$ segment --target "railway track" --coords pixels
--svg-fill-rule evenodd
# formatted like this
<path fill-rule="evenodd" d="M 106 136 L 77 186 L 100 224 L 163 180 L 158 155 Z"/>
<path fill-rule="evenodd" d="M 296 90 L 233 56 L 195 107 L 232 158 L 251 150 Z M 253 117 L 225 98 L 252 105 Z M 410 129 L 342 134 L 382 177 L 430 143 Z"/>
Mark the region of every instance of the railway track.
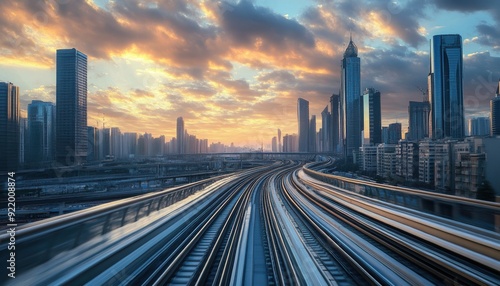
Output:
<path fill-rule="evenodd" d="M 31 285 L 263 285 L 487 285 L 500 285 L 500 277 L 494 261 L 487 262 L 485 257 L 475 258 L 435 243 L 437 239 L 428 234 L 428 239 L 410 230 L 411 225 L 402 226 L 402 221 L 409 215 L 399 207 L 385 203 L 381 205 L 371 199 L 363 199 L 355 195 L 311 178 L 300 172 L 302 164 L 295 162 L 280 163 L 256 168 L 225 177 L 189 195 L 168 196 L 168 205 L 161 205 L 162 200 L 139 198 L 140 205 L 133 198 L 119 203 L 123 207 L 108 213 L 103 209 L 99 209 L 100 221 L 92 238 L 57 254 L 48 255 L 49 260 L 19 275 L 14 284 Z M 427 216 L 420 222 L 427 225 L 438 224 L 446 225 L 444 221 Z M 332 162 L 309 164 L 310 168 L 328 168 Z M 498 247 L 498 242 L 485 241 L 486 246 Z M 473 247 L 468 252 L 481 256 Z M 69 218 L 76 219 L 80 216 L 76 213 Z"/>
<path fill-rule="evenodd" d="M 341 222 L 343 228 L 351 230 L 355 232 L 366 241 L 366 249 L 371 245 L 398 261 L 407 268 L 429 279 L 432 284 L 450 285 L 458 283 L 468 285 L 495 285 L 500 283 L 500 276 L 498 270 L 494 265 L 500 265 L 498 261 L 484 264 L 478 263 L 481 259 L 472 260 L 473 256 L 481 256 L 481 254 L 466 251 L 461 255 L 432 242 L 437 240 L 430 234 L 426 234 L 427 240 L 422 237 L 417 237 L 394 226 L 400 226 L 386 217 L 381 221 L 377 220 L 381 216 L 367 215 L 366 208 L 354 208 L 355 204 L 352 195 L 343 197 L 344 203 L 339 203 L 339 192 L 331 189 L 323 184 L 318 184 L 311 181 L 306 182 L 309 187 L 304 186 L 294 173 L 293 179 L 289 181 L 299 193 L 333 220 Z M 416 275 L 405 275 L 405 271 L 400 271 L 402 276 L 406 276 L 406 279 L 413 279 Z M 452 242 L 443 242 L 449 247 Z M 403 217 L 400 213 L 398 217 Z M 479 235 L 476 239 L 480 239 Z"/>

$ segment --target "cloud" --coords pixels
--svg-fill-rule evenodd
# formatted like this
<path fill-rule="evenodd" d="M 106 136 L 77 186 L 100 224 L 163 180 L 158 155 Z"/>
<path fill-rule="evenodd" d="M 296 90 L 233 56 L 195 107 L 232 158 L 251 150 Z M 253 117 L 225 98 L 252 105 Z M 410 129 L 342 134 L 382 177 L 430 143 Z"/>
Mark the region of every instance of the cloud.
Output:
<path fill-rule="evenodd" d="M 498 5 L 498 1 L 494 0 L 477 0 L 473 1 L 465 0 L 434 0 L 434 4 L 439 8 L 449 10 L 451 11 L 470 12 L 485 10 L 492 8 Z"/>
<path fill-rule="evenodd" d="M 247 47 L 252 45 L 257 49 L 267 50 L 272 49 L 283 49 L 289 47 L 301 46 L 314 49 L 315 43 L 313 34 L 297 21 L 288 19 L 275 13 L 269 9 L 260 7 L 256 7 L 249 1 L 244 0 L 235 5 L 231 5 L 222 13 L 221 26 L 231 39 L 233 44 Z"/>
<path fill-rule="evenodd" d="M 125 131 L 145 132 L 175 136 L 175 119 L 183 115 L 190 133 L 213 140 L 230 140 L 236 136 L 240 140 L 253 143 L 274 134 L 279 127 L 286 133 L 296 133 L 296 98 L 301 97 L 310 100 L 310 115 L 316 114 L 320 126 L 320 112 L 329 101 L 329 96 L 340 88 L 340 62 L 351 32 L 361 57 L 362 88 L 373 87 L 381 91 L 384 119 L 391 121 L 406 119 L 408 100 L 421 100 L 422 96 L 417 87 L 427 87 L 428 54 L 418 49 L 427 50 L 426 27 L 422 27 L 423 19 L 430 17 L 429 7 L 467 13 L 479 11 L 490 13 L 497 22 L 474 22 L 478 33 L 463 42 L 479 44 L 488 48 L 493 54 L 481 52 L 464 58 L 464 85 L 469 105 L 478 103 L 472 110 L 485 110 L 492 85 L 498 80 L 498 59 L 493 52 L 500 47 L 499 10 L 494 1 L 449 1 L 440 0 L 376 1 L 362 0 L 346 1 L 315 1 L 295 20 L 250 1 L 231 2 L 183 0 L 155 1 L 111 1 L 103 8 L 90 1 L 0 1 L 0 9 L 7 12 L 0 19 L 0 63 L 3 72 L 10 66 L 42 66 L 45 79 L 54 77 L 55 49 L 74 47 L 89 55 L 89 125 L 106 118 L 106 126 L 116 125 Z M 23 93 L 21 104 L 25 106 L 32 99 L 55 100 L 54 82 L 36 82 Z"/>

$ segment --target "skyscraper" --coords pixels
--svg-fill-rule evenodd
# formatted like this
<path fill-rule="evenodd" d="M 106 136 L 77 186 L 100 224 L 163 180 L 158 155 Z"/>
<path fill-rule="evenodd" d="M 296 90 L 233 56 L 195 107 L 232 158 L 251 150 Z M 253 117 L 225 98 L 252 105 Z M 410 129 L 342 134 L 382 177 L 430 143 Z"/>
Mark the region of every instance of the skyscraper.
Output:
<path fill-rule="evenodd" d="M 330 148 L 333 153 L 338 153 L 342 149 L 339 146 L 341 140 L 340 131 L 340 118 L 341 111 L 340 110 L 340 96 L 337 94 L 333 94 L 330 98 L 331 114 L 331 120 L 330 143 Z"/>
<path fill-rule="evenodd" d="M 389 144 L 397 144 L 400 139 L 401 139 L 401 135 L 402 127 L 401 123 L 391 123 L 393 124 L 389 124 L 388 131 L 388 138 Z"/>
<path fill-rule="evenodd" d="M 462 72 L 463 68 L 462 51 L 462 39 L 460 35 L 435 35 L 431 41 L 430 62 L 429 85 L 429 95 L 431 106 L 431 130 L 433 139 L 440 139 L 448 137 L 455 139 L 461 139 L 465 136 L 463 101 Z"/>
<path fill-rule="evenodd" d="M 276 152 L 282 152 L 282 145 L 281 140 L 282 142 L 282 136 L 281 131 L 280 129 L 276 130 L 278 131 L 278 151 Z"/>
<path fill-rule="evenodd" d="M 309 102 L 301 98 L 298 99 L 297 107 L 298 129 L 298 152 L 308 152 L 309 150 Z"/>
<path fill-rule="evenodd" d="M 312 115 L 310 120 L 309 127 L 309 137 L 308 148 L 308 152 L 316 152 L 316 116 L 314 115 Z"/>
<path fill-rule="evenodd" d="M 429 137 L 429 123 L 430 105 L 429 101 L 419 102 L 410 101 L 408 109 L 409 117 L 409 129 L 408 138 L 405 138 L 409 140 L 419 141 L 425 138 Z"/>
<path fill-rule="evenodd" d="M 122 158 L 122 142 L 123 138 L 120 129 L 117 127 L 113 127 L 112 129 L 111 127 L 110 142 L 110 154 L 116 158 Z"/>
<path fill-rule="evenodd" d="M 185 142 L 184 137 L 185 132 L 184 127 L 184 122 L 182 117 L 178 117 L 177 120 L 177 127 L 176 131 L 177 137 L 176 136 L 177 142 L 177 153 L 180 154 L 184 154 L 185 152 Z"/>
<path fill-rule="evenodd" d="M 17 170 L 19 163 L 20 129 L 19 88 L 16 86 L 9 82 L 0 82 L 0 171 L 13 172 Z"/>
<path fill-rule="evenodd" d="M 57 50 L 56 61 L 56 131 L 56 158 L 58 162 L 64 165 L 70 165 L 77 164 L 86 160 L 87 152 L 87 66 L 87 56 L 81 52 L 73 48 L 74 49 L 63 49 Z"/>
<path fill-rule="evenodd" d="M 277 137 L 272 137 L 271 150 L 273 152 L 278 152 L 277 139 Z"/>
<path fill-rule="evenodd" d="M 363 124 L 364 144 L 368 144 L 373 145 L 377 144 L 382 143 L 381 124 L 381 103 L 380 92 L 372 88 L 367 88 L 363 95 Z"/>
<path fill-rule="evenodd" d="M 467 135 L 470 136 L 488 136 L 490 133 L 490 118 L 488 117 L 477 117 L 475 118 L 469 118 L 468 121 L 467 128 L 468 130 Z"/>
<path fill-rule="evenodd" d="M 322 118 L 322 122 L 321 129 L 322 130 L 321 137 L 321 151 L 324 152 L 329 152 L 331 151 L 330 146 L 331 146 L 330 142 L 331 136 L 330 132 L 332 131 L 331 128 L 331 115 L 329 111 L 328 110 L 328 106 L 326 106 L 322 112 L 321 114 Z"/>
<path fill-rule="evenodd" d="M 500 79 L 499 81 L 496 92 L 496 97 L 491 100 L 490 103 L 490 113 L 491 111 L 490 118 L 491 122 L 490 123 L 491 132 L 491 136 L 499 136 L 500 134 Z"/>
<path fill-rule="evenodd" d="M 344 151 L 344 157 L 351 157 L 357 153 L 361 144 L 361 131 L 362 123 L 361 104 L 360 100 L 361 96 L 360 87 L 360 59 L 358 56 L 358 50 L 351 38 L 347 48 L 344 53 L 341 66 L 341 92 L 340 96 L 341 106 L 341 124 L 343 129 Z"/>
<path fill-rule="evenodd" d="M 88 141 L 87 150 L 87 162 L 97 161 L 98 157 L 98 146 L 97 142 L 98 138 L 97 132 L 98 132 L 97 128 L 96 128 L 92 126 L 88 126 L 87 129 L 87 137 Z"/>
<path fill-rule="evenodd" d="M 55 156 L 55 146 L 56 110 L 55 105 L 51 102 L 45 102 L 37 100 L 33 100 L 31 104 L 28 104 L 27 110 L 28 116 L 28 138 L 26 162 L 33 163 L 48 162 L 53 160 Z"/>
<path fill-rule="evenodd" d="M 19 163 L 25 163 L 25 153 L 27 141 L 28 131 L 28 122 L 27 118 L 24 118 L 20 117 L 19 125 L 20 129 L 20 133 L 19 156 Z"/>

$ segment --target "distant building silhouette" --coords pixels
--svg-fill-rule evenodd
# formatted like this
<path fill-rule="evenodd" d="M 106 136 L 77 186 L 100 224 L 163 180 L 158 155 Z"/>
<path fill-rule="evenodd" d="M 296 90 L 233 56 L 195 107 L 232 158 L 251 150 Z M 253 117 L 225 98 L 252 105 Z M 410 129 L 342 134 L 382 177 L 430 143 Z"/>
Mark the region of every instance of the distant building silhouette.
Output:
<path fill-rule="evenodd" d="M 389 144 L 397 144 L 400 139 L 401 139 L 401 135 L 402 127 L 401 123 L 393 123 L 389 125 L 388 130 L 388 138 Z"/>
<path fill-rule="evenodd" d="M 110 142 L 110 154 L 115 158 L 122 158 L 122 134 L 119 128 L 117 127 L 113 127 L 112 129 L 111 127 Z"/>
<path fill-rule="evenodd" d="M 322 120 L 321 129 L 321 134 L 320 141 L 321 151 L 324 152 L 330 152 L 332 151 L 330 147 L 331 146 L 330 142 L 331 138 L 331 119 L 331 114 L 328 110 L 328 104 L 321 113 Z"/>
<path fill-rule="evenodd" d="M 308 148 L 308 152 L 316 152 L 316 145 L 317 141 L 316 138 L 317 134 L 316 129 L 316 116 L 314 115 L 312 115 L 309 124 L 309 137 Z"/>
<path fill-rule="evenodd" d="M 278 151 L 276 152 L 281 152 L 283 151 L 282 148 L 283 150 L 282 145 L 282 136 L 281 131 L 280 129 L 276 130 L 278 131 Z"/>
<path fill-rule="evenodd" d="M 361 136 L 362 121 L 361 104 L 360 73 L 360 59 L 358 56 L 358 50 L 351 38 L 347 48 L 344 53 L 341 66 L 341 92 L 340 96 L 341 106 L 341 125 L 343 129 L 342 132 L 344 143 L 344 157 L 354 157 L 359 150 L 362 141 Z"/>
<path fill-rule="evenodd" d="M 20 145 L 20 128 L 19 87 L 16 86 L 9 82 L 0 82 L 0 171 L 13 172 L 17 171 L 19 165 L 20 157 L 19 147 Z"/>
<path fill-rule="evenodd" d="M 26 149 L 28 133 L 28 122 L 27 118 L 20 118 L 20 125 L 19 123 L 20 130 L 19 155 L 19 163 L 23 164 L 25 161 Z"/>
<path fill-rule="evenodd" d="M 499 81 L 496 92 L 496 96 L 490 102 L 490 120 L 491 136 L 500 136 L 500 79 Z"/>
<path fill-rule="evenodd" d="M 87 162 L 90 162 L 98 160 L 98 133 L 97 135 L 98 129 L 92 126 L 87 126 L 87 142 L 88 140 L 87 149 Z"/>
<path fill-rule="evenodd" d="M 273 137 L 272 138 L 271 147 L 271 151 L 274 152 L 278 152 L 278 148 L 277 137 L 275 136 Z"/>
<path fill-rule="evenodd" d="M 56 59 L 56 142 L 56 158 L 58 162 L 64 165 L 74 165 L 85 161 L 87 156 L 87 60 L 87 56 L 81 52 L 73 48 L 74 49 L 63 49 L 57 50 Z"/>
<path fill-rule="evenodd" d="M 184 154 L 185 152 L 185 137 L 184 122 L 182 117 L 178 117 L 177 120 L 177 127 L 176 131 L 177 137 L 176 136 L 177 142 L 177 153 L 180 154 Z"/>
<path fill-rule="evenodd" d="M 309 117 L 309 103 L 306 99 L 299 98 L 297 104 L 298 131 L 298 152 L 309 152 L 309 124 L 310 126 Z"/>
<path fill-rule="evenodd" d="M 429 78 L 429 96 L 431 104 L 431 129 L 433 139 L 451 138 L 454 139 L 463 139 L 465 134 L 464 121 L 463 92 L 462 80 L 463 74 L 462 43 L 462 39 L 460 35 L 437 35 L 432 38 L 431 42 L 430 61 L 431 59 Z"/>
<path fill-rule="evenodd" d="M 342 145 L 343 137 L 341 136 L 340 117 L 342 113 L 340 109 L 341 109 L 340 104 L 340 96 L 337 94 L 333 94 L 330 98 L 331 115 L 330 138 L 330 150 L 335 153 L 339 153 L 342 152 Z"/>
<path fill-rule="evenodd" d="M 382 129 L 382 143 L 387 144 L 389 144 L 389 127 L 387 126 L 383 126 Z"/>
<path fill-rule="evenodd" d="M 430 105 L 429 101 L 419 102 L 410 101 L 408 109 L 409 117 L 409 127 L 408 140 L 420 141 L 421 140 L 429 137 L 429 123 Z"/>
<path fill-rule="evenodd" d="M 469 118 L 468 121 L 467 127 L 468 130 L 467 135 L 472 136 L 486 136 L 490 135 L 490 118 L 488 117 L 476 117 L 474 118 Z"/>

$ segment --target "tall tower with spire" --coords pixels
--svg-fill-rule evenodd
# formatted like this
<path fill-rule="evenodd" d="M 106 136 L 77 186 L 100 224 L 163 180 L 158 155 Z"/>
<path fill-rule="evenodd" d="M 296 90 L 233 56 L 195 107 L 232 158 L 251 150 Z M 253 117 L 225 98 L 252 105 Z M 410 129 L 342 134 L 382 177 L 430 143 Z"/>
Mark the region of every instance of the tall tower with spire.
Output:
<path fill-rule="evenodd" d="M 347 158 L 352 158 L 354 162 L 360 146 L 361 146 L 361 129 L 362 125 L 361 106 L 360 69 L 360 60 L 357 47 L 352 40 L 352 34 L 350 37 L 350 41 L 344 53 L 341 63 L 341 72 L 340 109 L 341 113 L 340 117 L 341 135 L 341 139 L 343 139 L 344 155 Z"/>
<path fill-rule="evenodd" d="M 490 123 L 491 132 L 491 136 L 500 136 L 500 79 L 496 90 L 496 96 L 490 102 L 490 108 L 491 112 L 490 117 L 491 122 Z"/>

